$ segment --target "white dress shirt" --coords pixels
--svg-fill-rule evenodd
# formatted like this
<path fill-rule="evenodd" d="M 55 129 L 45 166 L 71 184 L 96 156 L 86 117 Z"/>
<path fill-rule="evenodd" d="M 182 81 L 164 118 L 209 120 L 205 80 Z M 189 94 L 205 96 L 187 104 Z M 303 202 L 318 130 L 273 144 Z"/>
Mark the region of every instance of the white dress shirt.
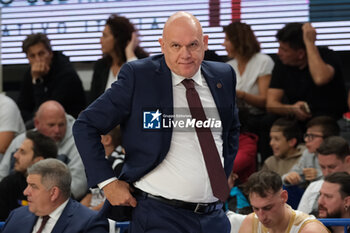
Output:
<path fill-rule="evenodd" d="M 165 158 L 157 167 L 147 174 L 134 184 L 137 188 L 154 195 L 158 195 L 169 199 L 173 199 L 191 202 L 198 202 L 207 203 L 219 200 L 213 195 L 206 167 L 200 145 L 195 130 L 182 132 L 177 129 L 173 129 L 171 143 L 169 151 Z M 207 83 L 203 77 L 200 70 L 192 77 L 195 83 L 195 87 L 200 97 L 207 119 L 212 118 L 220 120 L 219 114 L 215 103 Z M 186 97 L 186 89 L 181 81 L 185 78 L 172 73 L 174 118 L 176 122 L 177 115 L 186 114 L 190 116 L 189 108 Z M 222 133 L 222 127 L 215 130 L 211 130 L 222 162 L 223 164 L 222 147 L 223 141 L 221 137 Z"/>
<path fill-rule="evenodd" d="M 51 233 L 55 225 L 62 213 L 64 209 L 68 203 L 69 199 L 68 199 L 58 207 L 51 213 L 49 215 L 50 217 L 47 222 L 43 230 L 42 229 L 42 233 Z M 41 225 L 42 219 L 42 217 L 39 217 L 37 220 L 36 224 L 34 225 L 32 233 L 36 233 L 39 229 Z"/>

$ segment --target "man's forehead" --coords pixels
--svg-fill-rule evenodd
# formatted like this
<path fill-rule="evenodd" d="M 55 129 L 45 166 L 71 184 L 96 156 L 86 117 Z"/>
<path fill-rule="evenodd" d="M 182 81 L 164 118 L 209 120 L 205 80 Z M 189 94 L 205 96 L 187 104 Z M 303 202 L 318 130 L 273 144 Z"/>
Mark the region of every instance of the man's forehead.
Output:
<path fill-rule="evenodd" d="M 21 149 L 29 147 L 32 148 L 33 146 L 33 141 L 31 139 L 27 138 L 26 137 L 20 146 L 20 148 L 23 148 Z"/>
<path fill-rule="evenodd" d="M 319 163 L 324 164 L 338 164 L 343 162 L 342 160 L 338 158 L 336 154 L 330 154 L 326 155 L 318 153 L 317 153 L 319 161 Z"/>
<path fill-rule="evenodd" d="M 265 192 L 266 196 L 264 197 L 260 196 L 258 193 L 254 192 L 251 192 L 249 196 L 251 202 L 256 202 L 256 206 L 255 204 L 254 207 L 263 207 L 271 204 L 275 202 L 276 196 L 278 196 L 279 192 L 274 193 L 272 192 Z"/>
<path fill-rule="evenodd" d="M 326 180 L 322 185 L 320 191 L 320 193 L 327 194 L 332 194 L 339 193 L 340 188 L 340 184 L 328 182 Z"/>
<path fill-rule="evenodd" d="M 41 175 L 37 174 L 30 174 L 26 177 L 28 178 L 26 179 L 28 184 L 36 184 L 40 183 L 41 177 Z"/>

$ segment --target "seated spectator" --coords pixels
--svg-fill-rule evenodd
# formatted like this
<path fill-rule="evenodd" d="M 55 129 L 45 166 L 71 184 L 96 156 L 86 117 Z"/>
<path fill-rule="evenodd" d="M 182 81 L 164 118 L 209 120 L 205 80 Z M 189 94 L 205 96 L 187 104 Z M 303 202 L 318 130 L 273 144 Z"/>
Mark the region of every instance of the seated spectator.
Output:
<path fill-rule="evenodd" d="M 289 23 L 279 30 L 276 36 L 279 43 L 278 58 L 273 69 L 271 81 L 267 96 L 267 110 L 272 113 L 283 116 L 292 115 L 296 117 L 299 121 L 304 121 L 316 116 L 327 115 L 338 120 L 347 109 L 346 98 L 346 92 L 340 59 L 335 52 L 324 47 L 318 47 L 315 45 L 316 37 L 316 30 L 312 27 L 310 23 Z M 286 98 L 287 103 L 281 101 Z"/>
<path fill-rule="evenodd" d="M 55 141 L 58 147 L 58 158 L 67 164 L 72 175 L 72 194 L 75 199 L 80 199 L 87 192 L 87 182 L 85 173 L 85 169 L 80 156 L 75 145 L 72 133 L 72 126 L 75 120 L 72 116 L 66 114 L 62 105 L 55 101 L 45 101 L 39 108 L 34 119 L 35 129 L 44 135 L 49 137 Z M 9 174 L 14 165 L 11 162 L 14 153 L 24 140 L 26 134 L 20 134 L 12 142 L 4 155 L 3 159 L 0 164 L 0 180 Z"/>
<path fill-rule="evenodd" d="M 27 232 L 49 232 L 72 233 L 108 233 L 109 228 L 107 219 L 103 218 L 96 212 L 91 210 L 70 198 L 71 177 L 68 167 L 63 163 L 55 159 L 46 159 L 35 164 L 28 169 L 27 181 L 28 185 L 24 191 L 24 195 L 28 198 L 28 206 L 18 208 L 11 212 L 1 232 L 3 233 L 23 232 L 25 228 Z"/>
<path fill-rule="evenodd" d="M 273 151 L 273 155 L 266 159 L 262 169 L 270 170 L 276 172 L 281 176 L 290 171 L 290 170 L 299 160 L 302 154 L 305 149 L 304 145 L 299 144 L 301 136 L 301 132 L 296 121 L 284 118 L 280 118 L 274 122 L 271 128 L 270 133 L 270 145 Z"/>
<path fill-rule="evenodd" d="M 250 176 L 246 185 L 246 191 L 249 196 L 250 202 L 253 208 L 254 213 L 248 215 L 243 221 L 239 230 L 240 233 L 276 232 L 303 233 L 309 232 L 322 233 L 328 232 L 326 227 L 313 216 L 294 210 L 286 204 L 288 197 L 288 192 L 282 189 L 282 183 L 281 178 L 277 173 L 270 171 L 260 171 Z"/>
<path fill-rule="evenodd" d="M 318 214 L 319 218 L 350 218 L 350 177 L 349 173 L 343 172 L 336 172 L 326 176 L 320 190 L 320 196 L 318 202 Z M 344 227 L 342 226 L 331 226 L 332 233 L 344 233 Z M 349 233 L 349 225 L 347 230 Z"/>
<path fill-rule="evenodd" d="M 28 59 L 30 66 L 25 74 L 21 84 L 21 87 L 17 103 L 21 112 L 24 121 L 27 122 L 32 120 L 34 114 L 42 103 L 48 100 L 56 100 L 64 107 L 67 113 L 75 117 L 85 108 L 86 99 L 84 90 L 80 79 L 72 64 L 70 62 L 68 57 L 59 52 L 52 51 L 50 41 L 45 34 L 40 33 L 36 33 L 27 36 L 27 37 L 23 42 L 22 48 Z"/>
<path fill-rule="evenodd" d="M 124 163 L 125 153 L 123 153 L 124 150 L 121 145 L 121 137 L 120 126 L 117 126 L 107 134 L 101 136 L 101 142 L 105 150 L 106 155 L 106 159 L 111 162 L 111 165 L 117 177 L 119 176 Z M 90 188 L 89 191 L 90 191 L 81 201 L 82 204 L 94 210 L 100 210 L 103 205 L 105 198 L 103 191 L 97 187 L 95 188 Z"/>
<path fill-rule="evenodd" d="M 248 132 L 254 133 L 259 136 L 259 151 L 264 161 L 267 156 L 271 155 L 271 151 L 268 145 L 268 132 L 271 126 L 263 122 L 270 121 L 266 116 L 265 111 L 267 92 L 270 83 L 271 75 L 274 63 L 271 57 L 260 52 L 260 45 L 250 26 L 245 23 L 236 21 L 222 28 L 225 33 L 225 39 L 223 45 L 226 50 L 228 55 L 232 60 L 226 62 L 233 67 L 236 73 L 236 87 L 237 105 L 241 111 L 243 107 L 249 112 L 247 123 Z"/>
<path fill-rule="evenodd" d="M 125 63 L 140 58 L 144 58 L 148 56 L 148 53 L 143 50 L 139 45 L 139 41 L 137 37 L 137 33 L 133 24 L 125 17 L 113 14 L 107 19 L 107 21 L 100 40 L 103 57 L 96 62 L 91 83 L 91 86 L 89 98 L 89 103 L 93 102 L 96 99 L 107 89 L 110 88 L 112 83 L 117 80 L 120 68 Z"/>
<path fill-rule="evenodd" d="M 332 136 L 327 138 L 326 138 L 317 150 L 317 154 L 318 160 L 320 166 L 324 177 L 330 174 L 337 172 L 348 172 L 350 175 L 350 151 L 348 143 L 346 140 L 338 136 Z M 315 215 L 317 215 L 318 209 L 317 201 L 319 197 L 319 191 L 324 181 L 322 178 L 321 180 L 315 181 L 310 184 L 305 191 L 298 206 L 298 210 Z"/>
<path fill-rule="evenodd" d="M 307 184 L 322 177 L 322 173 L 315 153 L 317 149 L 322 143 L 324 139 L 330 136 L 335 136 L 339 135 L 339 127 L 334 119 L 330 117 L 326 116 L 320 116 L 312 119 L 306 124 L 307 130 L 304 136 L 304 139 L 306 143 L 307 150 L 304 151 L 298 163 L 294 165 L 290 171 L 282 176 L 282 179 L 285 184 L 298 185 L 302 186 L 306 188 Z"/>
<path fill-rule="evenodd" d="M 0 162 L 3 155 L 13 139 L 14 139 L 16 135 L 25 131 L 25 126 L 19 110 L 15 102 L 4 94 L 0 92 Z"/>
<path fill-rule="evenodd" d="M 270 82 L 272 70 L 274 65 L 274 63 L 271 57 L 260 52 L 260 45 L 249 25 L 241 22 L 233 22 L 223 28 L 225 33 L 225 40 L 223 44 L 231 60 L 226 63 L 230 64 L 233 67 L 236 73 L 237 84 L 236 85 L 236 95 L 239 103 L 244 107 L 248 108 L 250 113 L 254 115 L 259 115 L 264 112 L 266 102 L 267 90 Z"/>
<path fill-rule="evenodd" d="M 4 221 L 12 210 L 22 205 L 26 205 L 28 199 L 22 194 L 27 185 L 26 179 L 27 173 L 27 168 L 39 161 L 48 158 L 56 158 L 57 154 L 57 147 L 54 141 L 50 138 L 43 135 L 37 131 L 26 131 L 26 137 L 14 155 L 16 160 L 14 168 L 15 172 L 9 175 L 3 179 L 0 183 L 0 221 Z"/>
<path fill-rule="evenodd" d="M 237 174 L 238 176 L 238 180 L 236 181 L 236 185 L 243 184 L 246 182 L 250 175 L 256 171 L 256 160 L 257 150 L 258 136 L 255 134 L 247 132 L 241 132 L 239 136 L 239 147 L 236 155 L 235 160 L 233 167 L 233 172 Z"/>

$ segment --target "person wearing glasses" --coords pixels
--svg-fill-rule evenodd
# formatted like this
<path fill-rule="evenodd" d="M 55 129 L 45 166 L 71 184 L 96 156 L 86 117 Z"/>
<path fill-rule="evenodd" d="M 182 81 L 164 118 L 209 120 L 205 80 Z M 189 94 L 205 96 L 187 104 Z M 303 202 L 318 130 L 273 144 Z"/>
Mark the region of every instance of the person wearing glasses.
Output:
<path fill-rule="evenodd" d="M 322 172 L 324 178 L 313 182 L 308 186 L 303 195 L 298 206 L 298 210 L 308 214 L 312 214 L 318 217 L 318 213 L 319 209 L 318 203 L 320 196 L 320 192 L 321 188 L 325 181 L 327 176 L 334 173 L 339 172 L 345 172 L 350 174 L 350 150 L 348 142 L 343 138 L 339 136 L 331 136 L 326 139 L 317 150 L 317 156 Z"/>
<path fill-rule="evenodd" d="M 320 147 L 325 138 L 332 136 L 338 136 L 340 131 L 339 127 L 336 121 L 332 118 L 328 116 L 320 116 L 312 119 L 306 125 L 307 129 L 304 135 L 304 139 L 306 144 L 306 149 L 297 164 L 294 165 L 290 171 L 282 176 L 284 184 L 296 185 L 300 185 L 306 188 L 307 185 L 311 182 L 317 180 L 322 177 L 322 174 L 315 151 Z"/>

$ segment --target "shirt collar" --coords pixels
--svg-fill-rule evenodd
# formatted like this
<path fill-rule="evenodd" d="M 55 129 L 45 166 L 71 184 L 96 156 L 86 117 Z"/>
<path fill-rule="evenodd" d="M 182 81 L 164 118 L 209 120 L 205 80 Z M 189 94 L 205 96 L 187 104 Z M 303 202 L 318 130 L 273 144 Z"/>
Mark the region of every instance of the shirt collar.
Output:
<path fill-rule="evenodd" d="M 196 72 L 194 76 L 191 77 L 191 78 L 197 85 L 202 86 L 203 86 L 202 76 L 201 73 L 201 69 L 199 68 L 197 72 Z M 185 78 L 186 77 L 184 77 L 176 74 L 172 71 L 171 71 L 173 83 L 173 86 L 176 86 L 180 84 Z"/>
<path fill-rule="evenodd" d="M 58 220 L 67 204 L 68 204 L 69 199 L 66 200 L 66 201 L 59 206 L 52 212 L 49 214 L 50 218 L 54 219 L 56 221 Z"/>

